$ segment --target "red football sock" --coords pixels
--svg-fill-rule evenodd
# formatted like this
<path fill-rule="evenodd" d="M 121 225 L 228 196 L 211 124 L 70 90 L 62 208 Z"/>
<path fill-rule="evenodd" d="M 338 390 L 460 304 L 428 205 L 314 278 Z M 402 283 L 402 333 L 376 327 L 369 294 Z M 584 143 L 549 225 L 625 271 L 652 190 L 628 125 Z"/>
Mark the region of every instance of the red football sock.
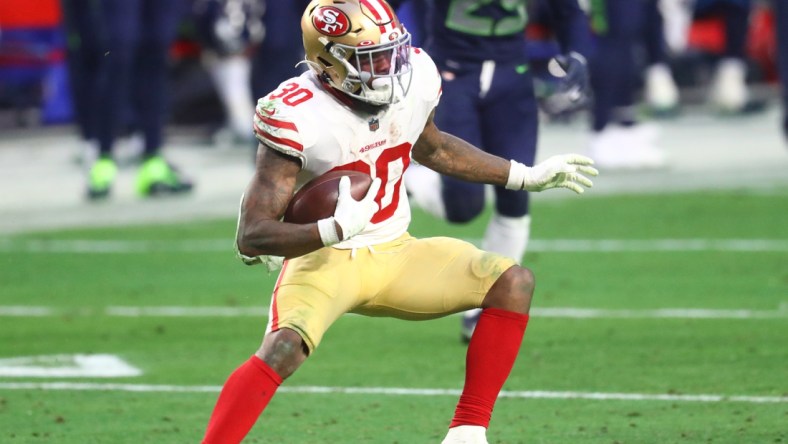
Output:
<path fill-rule="evenodd" d="M 255 356 L 253 356 L 232 373 L 226 382 L 220 394 L 210 420 L 202 444 L 239 444 L 252 427 L 282 382 L 282 378 L 263 361 Z"/>
<path fill-rule="evenodd" d="M 529 318 L 528 314 L 522 314 L 489 307 L 482 312 L 468 347 L 466 358 L 466 373 L 465 384 L 450 427 L 462 425 L 476 425 L 488 427 L 496 399 L 515 362 Z"/>

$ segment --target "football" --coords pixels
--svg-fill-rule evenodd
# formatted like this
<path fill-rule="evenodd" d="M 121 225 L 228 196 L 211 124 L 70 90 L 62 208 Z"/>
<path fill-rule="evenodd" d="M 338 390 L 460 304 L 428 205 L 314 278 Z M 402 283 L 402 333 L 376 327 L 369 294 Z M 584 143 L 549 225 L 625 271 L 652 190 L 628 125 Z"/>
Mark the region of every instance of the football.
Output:
<path fill-rule="evenodd" d="M 333 170 L 316 177 L 305 184 L 294 194 L 285 211 L 283 220 L 288 223 L 305 224 L 312 223 L 333 216 L 336 208 L 338 196 L 338 188 L 341 177 L 348 176 L 351 181 L 350 189 L 352 197 L 357 200 L 362 200 L 372 182 L 372 178 L 363 172 L 344 170 Z"/>

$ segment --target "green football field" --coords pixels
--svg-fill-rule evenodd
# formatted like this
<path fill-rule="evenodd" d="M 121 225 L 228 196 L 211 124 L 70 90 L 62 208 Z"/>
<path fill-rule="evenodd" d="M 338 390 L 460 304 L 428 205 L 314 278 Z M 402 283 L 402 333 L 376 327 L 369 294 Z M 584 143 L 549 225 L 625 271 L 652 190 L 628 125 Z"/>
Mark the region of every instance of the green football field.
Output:
<path fill-rule="evenodd" d="M 730 191 L 534 199 L 532 240 L 525 262 L 538 278 L 532 316 L 518 361 L 496 406 L 488 436 L 490 443 L 788 443 L 788 188 L 762 191 Z M 0 237 L 0 443 L 198 443 L 220 388 L 228 374 L 256 350 L 267 320 L 267 305 L 275 276 L 235 260 L 231 247 L 234 219 L 184 224 L 72 230 Z M 254 443 L 439 443 L 445 433 L 463 381 L 465 346 L 459 342 L 459 317 L 420 322 L 345 316 L 331 328 L 319 349 L 280 390 L 245 442 Z M 410 231 L 415 236 L 450 235 L 479 241 L 486 219 L 467 226 L 449 226 L 417 212 Z"/>

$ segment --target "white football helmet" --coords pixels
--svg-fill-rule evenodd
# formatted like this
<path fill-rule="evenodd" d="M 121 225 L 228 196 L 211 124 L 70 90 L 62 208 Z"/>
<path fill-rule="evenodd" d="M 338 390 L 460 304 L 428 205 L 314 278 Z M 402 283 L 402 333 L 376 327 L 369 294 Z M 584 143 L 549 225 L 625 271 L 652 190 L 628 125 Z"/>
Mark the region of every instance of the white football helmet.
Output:
<path fill-rule="evenodd" d="M 376 105 L 384 105 L 398 102 L 409 91 L 412 73 L 409 57 L 411 36 L 399 21 L 390 5 L 383 0 L 313 0 L 305 10 L 301 22 L 306 61 L 310 67 L 324 81 L 334 88 L 357 99 Z"/>

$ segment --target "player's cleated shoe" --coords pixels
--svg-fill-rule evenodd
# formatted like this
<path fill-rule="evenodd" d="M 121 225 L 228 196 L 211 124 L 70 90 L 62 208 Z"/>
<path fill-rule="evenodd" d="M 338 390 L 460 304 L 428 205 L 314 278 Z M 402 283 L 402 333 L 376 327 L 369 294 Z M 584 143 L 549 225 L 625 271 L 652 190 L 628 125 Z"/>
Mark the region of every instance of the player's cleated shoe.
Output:
<path fill-rule="evenodd" d="M 450 429 L 441 444 L 488 444 L 486 437 L 486 428 L 480 426 L 463 425 L 451 428 Z"/>
<path fill-rule="evenodd" d="M 609 125 L 599 133 L 592 135 L 589 146 L 589 156 L 593 158 L 597 167 L 610 170 L 630 170 L 662 168 L 667 166 L 667 157 L 663 151 L 655 146 L 654 140 L 658 137 L 656 129 L 649 125 L 640 124 L 632 126 Z"/>
<path fill-rule="evenodd" d="M 144 196 L 152 196 L 166 194 L 175 194 L 188 192 L 192 190 L 194 184 L 189 180 L 184 178 L 176 168 L 167 162 L 160 156 L 153 156 L 144 161 L 137 176 L 136 183 L 136 190 L 139 195 Z"/>
<path fill-rule="evenodd" d="M 479 320 L 482 310 L 480 309 L 473 309 L 462 313 L 461 318 L 461 341 L 467 345 L 470 341 L 476 326 Z"/>
<path fill-rule="evenodd" d="M 117 174 L 117 167 L 115 163 L 112 159 L 102 157 L 97 159 L 90 168 L 88 178 L 87 197 L 93 200 L 107 197 L 110 192 L 111 186 Z"/>
<path fill-rule="evenodd" d="M 645 72 L 645 100 L 648 107 L 652 114 L 661 117 L 666 117 L 675 115 L 678 111 L 679 101 L 679 92 L 668 66 L 664 64 L 656 64 L 649 67 Z"/>
<path fill-rule="evenodd" d="M 744 61 L 732 58 L 726 58 L 719 62 L 713 79 L 711 84 L 710 95 L 710 101 L 719 111 L 725 114 L 738 114 L 743 112 L 748 104 L 749 100 L 749 92 L 746 80 L 746 75 L 747 67 Z"/>

